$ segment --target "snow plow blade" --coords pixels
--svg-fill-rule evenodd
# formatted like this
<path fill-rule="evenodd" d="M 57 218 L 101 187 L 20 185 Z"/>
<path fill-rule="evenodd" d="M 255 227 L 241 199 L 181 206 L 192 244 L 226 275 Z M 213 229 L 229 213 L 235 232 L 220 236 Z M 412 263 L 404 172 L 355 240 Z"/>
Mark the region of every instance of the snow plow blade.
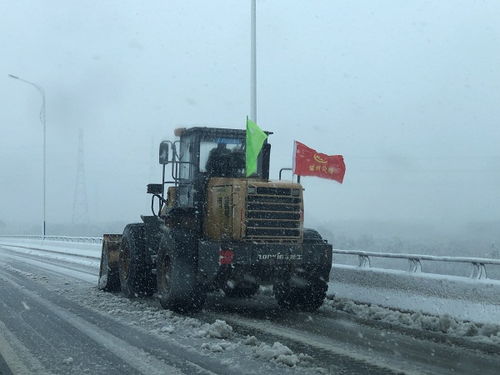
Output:
<path fill-rule="evenodd" d="M 120 283 L 118 267 L 119 259 L 119 253 L 122 236 L 121 234 L 103 234 L 102 251 L 98 284 L 98 288 L 104 291 L 113 292 L 120 291 Z"/>

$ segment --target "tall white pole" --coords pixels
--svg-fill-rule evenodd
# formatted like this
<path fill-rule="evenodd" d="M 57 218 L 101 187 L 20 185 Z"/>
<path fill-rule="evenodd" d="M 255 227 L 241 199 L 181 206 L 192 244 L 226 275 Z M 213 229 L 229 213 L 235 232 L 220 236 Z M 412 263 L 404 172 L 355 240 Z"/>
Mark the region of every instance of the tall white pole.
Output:
<path fill-rule="evenodd" d="M 251 0 L 251 119 L 255 122 L 257 122 L 257 83 L 256 60 L 256 0 Z"/>
<path fill-rule="evenodd" d="M 46 164 L 47 166 L 46 159 L 46 99 L 44 90 L 40 86 L 39 89 L 42 95 L 42 107 L 41 114 L 43 125 L 43 210 L 42 208 L 43 214 L 43 239 L 45 239 L 46 233 Z"/>
<path fill-rule="evenodd" d="M 40 120 L 42 124 L 43 130 L 43 165 L 42 188 L 43 192 L 42 205 L 42 237 L 45 238 L 46 234 L 46 99 L 44 89 L 40 86 L 32 82 L 26 80 L 14 75 L 10 74 L 9 73 L 9 77 L 26 83 L 36 88 L 42 96 L 42 105 L 40 111 Z"/>

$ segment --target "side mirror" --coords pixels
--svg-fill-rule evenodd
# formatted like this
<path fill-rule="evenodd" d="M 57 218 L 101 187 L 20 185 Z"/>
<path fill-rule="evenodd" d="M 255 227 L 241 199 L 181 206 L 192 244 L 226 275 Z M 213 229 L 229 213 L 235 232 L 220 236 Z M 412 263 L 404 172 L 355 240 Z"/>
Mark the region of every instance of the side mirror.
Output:
<path fill-rule="evenodd" d="M 147 187 L 147 193 L 150 194 L 154 194 L 161 195 L 163 192 L 163 184 L 148 184 Z"/>
<path fill-rule="evenodd" d="M 163 141 L 160 143 L 159 152 L 159 163 L 163 165 L 168 164 L 169 162 L 169 141 Z"/>

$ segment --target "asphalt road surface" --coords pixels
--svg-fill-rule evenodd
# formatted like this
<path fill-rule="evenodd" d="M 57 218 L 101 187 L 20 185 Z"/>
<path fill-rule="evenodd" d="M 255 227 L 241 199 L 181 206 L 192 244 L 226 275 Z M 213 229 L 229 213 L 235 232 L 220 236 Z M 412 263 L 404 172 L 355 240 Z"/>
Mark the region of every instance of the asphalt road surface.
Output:
<path fill-rule="evenodd" d="M 464 373 L 498 374 L 500 356 L 494 352 L 458 345 L 423 334 L 419 335 L 353 318 L 344 313 L 323 308 L 315 313 L 286 312 L 278 308 L 271 295 L 264 293 L 250 299 L 227 299 L 218 294 L 211 295 L 203 312 L 185 317 L 162 309 L 154 298 L 130 300 L 120 295 L 101 292 L 96 289 L 98 261 L 68 256 L 48 257 L 41 251 L 18 251 L 14 248 L 0 247 L 0 374 L 269 374 L 388 374 L 397 373 L 420 374 L 451 374 Z"/>

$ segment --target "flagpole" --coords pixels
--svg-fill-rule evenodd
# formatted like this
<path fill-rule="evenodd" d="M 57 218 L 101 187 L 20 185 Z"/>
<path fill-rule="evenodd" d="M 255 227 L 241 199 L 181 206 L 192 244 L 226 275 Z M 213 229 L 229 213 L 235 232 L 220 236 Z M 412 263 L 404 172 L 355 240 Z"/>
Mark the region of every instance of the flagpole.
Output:
<path fill-rule="evenodd" d="M 256 78 L 257 80 L 256 63 L 256 0 L 251 0 L 251 120 L 257 124 L 257 85 Z"/>

